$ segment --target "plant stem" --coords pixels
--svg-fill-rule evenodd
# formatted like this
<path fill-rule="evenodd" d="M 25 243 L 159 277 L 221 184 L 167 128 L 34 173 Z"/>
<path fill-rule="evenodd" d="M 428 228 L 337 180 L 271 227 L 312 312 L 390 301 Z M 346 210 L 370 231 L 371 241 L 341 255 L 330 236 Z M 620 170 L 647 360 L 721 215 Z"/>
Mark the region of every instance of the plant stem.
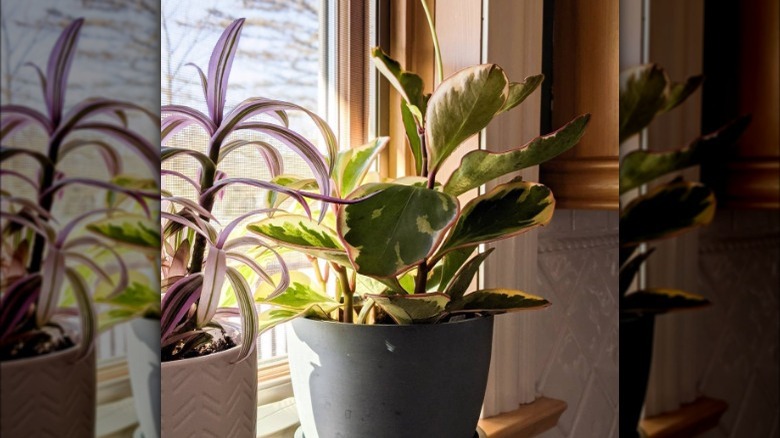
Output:
<path fill-rule="evenodd" d="M 442 58 L 438 39 L 433 19 L 427 4 L 426 0 L 421 0 L 422 6 L 424 10 L 431 34 L 433 42 L 436 62 L 438 83 L 439 82 L 440 84 L 443 80 L 443 75 Z"/>
<path fill-rule="evenodd" d="M 426 140 L 426 132 L 424 127 L 418 125 L 418 134 L 420 141 L 420 145 L 422 160 L 422 177 L 428 177 L 428 160 Z"/>
<path fill-rule="evenodd" d="M 427 292 L 427 283 L 428 269 L 427 260 L 424 259 L 418 266 L 418 270 L 415 285 L 415 294 L 423 294 Z"/>
<path fill-rule="evenodd" d="M 47 213 L 51 211 L 54 198 L 54 194 L 50 193 L 45 196 L 40 196 L 43 193 L 47 192 L 51 187 L 54 182 L 54 178 L 55 174 L 61 140 L 59 137 L 50 140 L 48 151 L 48 157 L 51 162 L 51 167 L 44 168 L 40 187 L 38 191 L 40 200 L 40 205 Z M 44 236 L 36 233 L 28 272 L 35 273 L 40 270 L 45 246 L 45 241 Z"/>
<path fill-rule="evenodd" d="M 189 270 L 190 273 L 196 273 L 201 271 L 206 247 L 206 238 L 199 234 L 196 238 L 193 248 L 191 263 Z M 202 167 L 201 188 L 201 193 L 205 193 L 213 186 L 216 173 L 216 163 L 212 172 Z M 212 162 L 217 163 L 221 147 L 221 143 L 215 143 L 210 145 L 209 150 L 209 157 Z M 216 193 L 203 199 L 200 206 L 210 213 L 211 213 L 214 204 Z M 208 218 L 201 216 L 204 221 L 209 222 Z"/>
<path fill-rule="evenodd" d="M 354 313 L 353 295 L 354 291 L 351 290 L 349 284 L 349 279 L 345 268 L 333 266 L 339 276 L 339 282 L 343 295 L 345 303 L 345 309 L 342 323 L 343 322 L 348 323 L 353 323 L 353 311 Z"/>

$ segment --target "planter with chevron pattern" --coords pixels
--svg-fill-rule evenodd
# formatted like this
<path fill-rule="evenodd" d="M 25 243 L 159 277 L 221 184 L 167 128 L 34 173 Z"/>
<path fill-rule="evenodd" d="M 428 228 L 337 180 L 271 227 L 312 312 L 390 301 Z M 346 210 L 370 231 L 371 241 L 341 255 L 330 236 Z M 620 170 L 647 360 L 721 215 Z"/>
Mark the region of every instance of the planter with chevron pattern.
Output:
<path fill-rule="evenodd" d="M 79 360 L 80 348 L 76 346 L 65 350 L 34 357 L 0 362 L 0 369 L 2 376 L 2 385 L 0 389 L 0 436 L 10 438 L 74 438 L 93 437 L 95 433 L 96 365 L 94 348 L 84 357 Z"/>
<path fill-rule="evenodd" d="M 168 438 L 251 438 L 255 437 L 257 409 L 257 356 L 253 351 L 244 361 L 236 362 L 240 347 L 235 347 L 225 351 L 200 357 L 184 359 L 162 363 L 161 393 L 162 413 L 161 436 Z"/>

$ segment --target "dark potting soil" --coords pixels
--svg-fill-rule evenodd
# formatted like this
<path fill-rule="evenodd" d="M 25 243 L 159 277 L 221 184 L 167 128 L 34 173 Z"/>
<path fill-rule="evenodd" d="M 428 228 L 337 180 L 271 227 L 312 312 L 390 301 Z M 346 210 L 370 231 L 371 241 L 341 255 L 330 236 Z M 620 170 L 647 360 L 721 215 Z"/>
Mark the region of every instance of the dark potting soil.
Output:
<path fill-rule="evenodd" d="M 227 350 L 237 345 L 233 338 L 226 333 L 224 329 L 217 327 L 207 327 L 201 332 L 195 334 L 170 345 L 163 347 L 161 351 L 161 361 L 165 362 L 189 358 L 199 357 Z"/>
<path fill-rule="evenodd" d="M 0 345 L 0 361 L 5 361 L 39 356 L 67 349 L 75 345 L 72 339 L 58 326 L 46 326 L 41 329 L 32 329 L 16 335 L 11 336 L 7 341 Z"/>

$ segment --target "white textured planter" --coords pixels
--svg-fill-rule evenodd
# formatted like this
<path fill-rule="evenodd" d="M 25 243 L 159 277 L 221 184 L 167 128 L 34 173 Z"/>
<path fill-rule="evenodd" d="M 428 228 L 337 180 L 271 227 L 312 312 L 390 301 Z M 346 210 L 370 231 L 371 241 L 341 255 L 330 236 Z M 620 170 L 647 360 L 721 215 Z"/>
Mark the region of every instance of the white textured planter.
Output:
<path fill-rule="evenodd" d="M 227 438 L 256 438 L 257 398 L 257 357 L 255 351 L 243 362 L 234 363 L 238 354 L 239 346 L 226 351 L 201 357 L 162 363 L 162 388 L 161 392 L 162 410 L 162 436 L 168 438 L 212 437 Z"/>
<path fill-rule="evenodd" d="M 135 409 L 140 423 L 139 430 L 144 438 L 160 438 L 160 380 L 161 376 L 160 365 L 161 352 L 160 345 L 160 319 L 153 319 L 142 318 L 131 321 L 127 336 L 128 362 Z"/>
<path fill-rule="evenodd" d="M 96 366 L 94 347 L 86 357 L 77 361 L 79 352 L 77 346 L 65 350 L 37 357 L 14 360 L 0 363 L 0 371 L 2 383 L 0 387 L 0 435 L 4 438 L 75 438 L 94 437 L 95 431 Z"/>

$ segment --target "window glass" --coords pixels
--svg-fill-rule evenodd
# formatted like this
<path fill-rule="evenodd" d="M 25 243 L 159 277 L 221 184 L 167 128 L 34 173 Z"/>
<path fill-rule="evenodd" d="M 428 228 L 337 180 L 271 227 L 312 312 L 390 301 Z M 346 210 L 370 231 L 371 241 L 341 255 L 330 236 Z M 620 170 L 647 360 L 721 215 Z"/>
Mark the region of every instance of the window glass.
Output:
<path fill-rule="evenodd" d="M 205 103 L 197 70 L 187 63 L 194 63 L 206 71 L 211 51 L 225 27 L 236 18 L 246 18 L 230 77 L 227 98 L 226 112 L 248 97 L 265 97 L 294 102 L 322 115 L 326 106 L 323 89 L 325 81 L 320 79 L 325 61 L 322 48 L 321 0 L 210 0 L 194 2 L 185 0 L 169 0 L 162 3 L 161 26 L 161 103 L 187 105 L 206 113 Z M 265 206 L 265 194 L 255 188 L 236 185 L 225 191 L 213 211 L 220 222 L 225 223 L 243 213 Z M 243 148 L 228 156 L 220 165 L 220 169 L 232 177 L 271 178 L 257 149 Z M 277 147 L 283 155 L 284 173 L 306 177 L 311 175 L 305 162 L 291 150 L 263 135 L 241 132 L 236 138 L 267 141 Z M 286 354 L 285 326 L 281 326 L 261 336 L 258 342 L 258 353 L 261 360 Z M 204 150 L 209 139 L 202 130 L 192 127 L 176 135 L 168 145 Z M 309 119 L 291 112 L 290 125 L 324 151 L 320 135 L 316 127 Z M 183 157 L 166 162 L 165 168 L 178 171 L 197 179 L 197 167 L 190 158 Z M 195 190 L 177 178 L 163 178 L 163 188 L 193 198 Z M 305 258 L 286 255 L 285 259 L 291 269 L 305 268 L 309 264 Z M 273 266 L 269 265 L 269 272 L 273 272 Z"/>

